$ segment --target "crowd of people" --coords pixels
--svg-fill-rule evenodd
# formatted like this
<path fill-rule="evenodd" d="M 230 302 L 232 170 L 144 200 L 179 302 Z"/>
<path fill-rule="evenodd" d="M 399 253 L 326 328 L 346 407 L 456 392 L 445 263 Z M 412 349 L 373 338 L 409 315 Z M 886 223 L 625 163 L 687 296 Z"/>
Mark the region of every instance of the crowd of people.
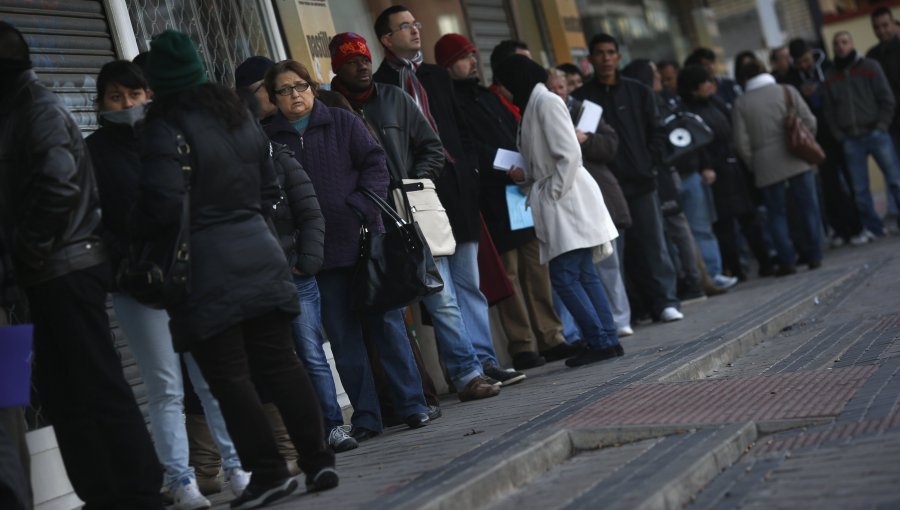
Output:
<path fill-rule="evenodd" d="M 253 56 L 235 68 L 235 90 L 211 82 L 190 37 L 170 29 L 152 39 L 149 53 L 104 65 L 96 81 L 99 129 L 83 140 L 74 120 L 32 70 L 28 45 L 14 26 L 0 22 L 0 213 L 0 305 L 27 298 L 35 345 L 35 389 L 56 433 L 68 475 L 85 508 L 162 508 L 161 486 L 177 510 L 208 508 L 220 465 L 237 509 L 261 507 L 295 492 L 302 471 L 308 492 L 329 490 L 339 485 L 334 456 L 380 435 L 387 426 L 424 427 L 442 415 L 433 375 L 443 375 L 461 402 L 498 396 L 503 387 L 525 381 L 525 370 L 562 360 L 571 368 L 624 356 L 621 340 L 649 321 L 670 322 L 683 319 L 682 303 L 720 294 L 748 279 L 753 256 L 759 276 L 782 276 L 822 266 L 825 245 L 864 244 L 887 234 L 869 188 L 867 157 L 873 155 L 885 177 L 890 200 L 900 204 L 900 126 L 894 101 L 900 91 L 900 30 L 889 9 L 875 9 L 871 19 L 880 43 L 863 58 L 846 31 L 834 35 L 834 60 L 799 38 L 771 54 L 772 71 L 751 51 L 737 55 L 733 80 L 718 76 L 715 51 L 698 47 L 683 64 L 636 59 L 622 69 L 619 41 L 602 33 L 589 40 L 590 76 L 572 63 L 544 69 L 521 41 L 503 41 L 489 55 L 492 83 L 479 82 L 479 50 L 464 34 L 445 34 L 434 46 L 435 63 L 423 63 L 421 25 L 409 9 L 395 5 L 380 13 L 373 28 L 386 57 L 375 70 L 368 41 L 356 33 L 338 33 L 330 42 L 332 83 L 317 83 L 303 63 Z M 432 179 L 452 229 L 456 251 L 433 259 L 444 288 L 421 299 L 445 374 L 428 373 L 406 308 L 375 312 L 353 306 L 361 230 L 384 232 L 385 221 L 370 194 L 389 200 L 406 179 Z M 190 284 L 188 293 L 160 310 L 146 306 L 113 278 L 134 244 L 164 243 L 189 207 Z M 111 337 L 105 306 L 108 293 L 147 390 L 149 432 L 122 371 Z M 785 117 L 793 114 L 824 148 L 826 160 L 816 166 L 793 153 L 785 142 Z M 347 428 L 324 349 L 327 341 L 353 410 Z M 30 508 L 27 480 L 7 476 L 10 508 Z M 503 367 L 489 323 L 489 306 L 495 306 L 512 367 Z M 212 475 L 192 445 L 214 444 Z M 190 400 L 205 419 L 198 429 L 182 416 Z M 530 225 L 515 220 L 511 210 L 524 200 L 530 208 Z M 501 151 L 519 152 L 518 163 L 497 165 Z M 599 106 L 600 121 L 583 122 Z"/>

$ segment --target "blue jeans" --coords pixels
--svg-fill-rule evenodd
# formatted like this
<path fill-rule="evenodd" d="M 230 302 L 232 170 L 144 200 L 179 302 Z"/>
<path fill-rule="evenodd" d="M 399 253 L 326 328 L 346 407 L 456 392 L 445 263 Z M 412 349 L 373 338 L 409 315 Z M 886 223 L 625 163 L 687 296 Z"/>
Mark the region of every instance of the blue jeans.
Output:
<path fill-rule="evenodd" d="M 821 218 L 818 206 L 813 172 L 810 170 L 794 176 L 786 180 L 760 189 L 767 212 L 767 219 L 779 259 L 780 264 L 784 266 L 794 266 L 796 258 L 791 240 L 787 217 L 786 194 L 790 193 L 792 202 L 796 204 L 806 239 L 809 262 L 818 262 L 822 260 L 822 231 Z"/>
<path fill-rule="evenodd" d="M 184 477 L 194 478 L 194 469 L 188 465 L 189 453 L 187 435 L 183 413 L 184 388 L 178 353 L 174 351 L 168 326 L 169 317 L 166 311 L 152 309 L 121 293 L 113 293 L 112 298 L 119 325 L 126 338 L 139 369 L 147 392 L 150 426 L 156 452 L 165 470 L 165 485 L 171 487 Z M 218 403 L 213 396 L 192 355 L 186 352 L 183 356 L 192 385 L 203 406 L 211 434 L 219 449 L 225 469 L 240 468 L 241 463 L 227 429 Z"/>
<path fill-rule="evenodd" d="M 482 365 L 490 363 L 496 366 L 500 365 L 495 350 L 490 330 L 488 310 L 489 306 L 487 300 L 480 289 L 480 279 L 477 255 L 479 246 L 477 242 L 458 243 L 454 255 L 449 257 L 450 268 L 458 305 L 463 319 L 465 337 L 469 338 L 478 359 Z"/>
<path fill-rule="evenodd" d="M 587 346 L 594 349 L 610 348 L 619 344 L 616 327 L 614 323 L 607 297 L 593 263 L 591 249 L 584 248 L 567 252 L 552 259 L 549 263 L 549 268 L 552 285 L 580 328 Z"/>
<path fill-rule="evenodd" d="M 482 366 L 477 356 L 467 331 L 465 322 L 457 300 L 457 294 L 450 263 L 447 257 L 437 257 L 435 263 L 444 282 L 444 288 L 441 292 L 425 297 L 422 301 L 432 319 L 435 331 L 438 352 L 448 371 L 452 382 L 457 390 L 462 390 L 470 380 L 483 373 Z"/>
<path fill-rule="evenodd" d="M 868 156 L 872 155 L 875 159 L 883 174 L 889 192 L 889 201 L 892 196 L 894 203 L 900 203 L 900 160 L 891 138 L 887 133 L 881 130 L 875 130 L 867 134 L 854 137 L 848 136 L 842 140 L 847 166 L 851 175 L 854 196 L 861 220 L 865 228 L 876 235 L 882 236 L 885 232 L 881 219 L 875 211 L 872 196 L 869 188 L 868 165 Z"/>
<path fill-rule="evenodd" d="M 581 333 L 576 323 L 574 318 L 565 305 L 554 288 L 552 291 L 553 304 L 563 326 L 563 333 L 564 337 L 568 343 L 576 343 L 583 340 Z"/>
<path fill-rule="evenodd" d="M 713 277 L 722 274 L 722 263 L 719 245 L 712 226 L 715 221 L 715 208 L 710 188 L 702 181 L 702 177 L 699 172 L 695 172 L 685 177 L 681 181 L 680 199 L 683 211 L 688 221 L 692 234 L 706 265 L 708 274 Z"/>
<path fill-rule="evenodd" d="M 336 366 L 353 408 L 352 425 L 377 432 L 383 429 L 379 402 L 363 336 L 363 325 L 358 312 L 351 309 L 353 269 L 337 269 L 320 273 L 316 278 L 321 294 L 323 326 L 332 346 Z M 417 413 L 424 413 L 428 410 L 422 390 L 422 382 L 409 344 L 402 310 L 398 309 L 381 314 L 361 314 L 377 348 L 397 414 L 404 417 Z"/>
<path fill-rule="evenodd" d="M 304 365 L 321 404 L 326 434 L 334 427 L 343 424 L 343 414 L 337 400 L 336 388 L 332 373 L 323 349 L 324 337 L 322 326 L 319 289 L 313 276 L 305 276 L 293 275 L 301 313 L 292 320 L 293 337 L 296 351 Z"/>

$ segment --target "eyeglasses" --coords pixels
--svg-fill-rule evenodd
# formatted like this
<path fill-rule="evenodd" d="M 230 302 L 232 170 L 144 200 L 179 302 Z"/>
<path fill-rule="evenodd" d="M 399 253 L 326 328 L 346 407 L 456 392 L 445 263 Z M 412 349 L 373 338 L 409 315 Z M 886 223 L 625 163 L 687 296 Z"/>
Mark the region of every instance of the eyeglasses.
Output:
<path fill-rule="evenodd" d="M 401 24 L 397 30 L 392 31 L 387 34 L 388 36 L 392 35 L 397 32 L 404 31 L 411 31 L 414 27 L 417 31 L 421 31 L 422 26 L 421 22 L 416 21 L 412 23 L 405 22 Z"/>
<path fill-rule="evenodd" d="M 291 96 L 292 92 L 296 92 L 299 94 L 304 92 L 310 88 L 311 84 L 307 82 L 305 83 L 301 83 L 279 89 L 275 91 L 276 94 L 282 96 Z"/>

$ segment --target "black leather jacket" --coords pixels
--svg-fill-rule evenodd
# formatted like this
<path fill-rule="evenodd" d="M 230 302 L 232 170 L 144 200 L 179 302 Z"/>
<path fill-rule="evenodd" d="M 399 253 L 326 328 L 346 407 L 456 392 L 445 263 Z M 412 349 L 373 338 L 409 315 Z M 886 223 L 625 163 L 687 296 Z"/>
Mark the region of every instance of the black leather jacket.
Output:
<path fill-rule="evenodd" d="M 96 232 L 101 220 L 98 195 L 91 161 L 77 124 L 56 96 L 42 85 L 32 70 L 19 75 L 11 94 L 0 101 L 0 219 L 6 232 L 11 232 L 10 241 L 16 279 L 20 286 L 28 287 L 103 263 L 106 257 Z"/>

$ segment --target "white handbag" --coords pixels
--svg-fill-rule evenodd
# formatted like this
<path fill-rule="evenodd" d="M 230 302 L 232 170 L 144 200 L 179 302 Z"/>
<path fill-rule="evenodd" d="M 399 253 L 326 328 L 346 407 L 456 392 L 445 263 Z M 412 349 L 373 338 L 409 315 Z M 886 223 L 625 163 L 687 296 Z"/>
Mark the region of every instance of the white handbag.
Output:
<path fill-rule="evenodd" d="M 395 188 L 392 192 L 397 211 L 406 221 L 416 221 L 422 231 L 434 257 L 454 255 L 456 247 L 456 243 L 446 211 L 441 203 L 431 179 L 403 179 L 403 187 Z"/>

